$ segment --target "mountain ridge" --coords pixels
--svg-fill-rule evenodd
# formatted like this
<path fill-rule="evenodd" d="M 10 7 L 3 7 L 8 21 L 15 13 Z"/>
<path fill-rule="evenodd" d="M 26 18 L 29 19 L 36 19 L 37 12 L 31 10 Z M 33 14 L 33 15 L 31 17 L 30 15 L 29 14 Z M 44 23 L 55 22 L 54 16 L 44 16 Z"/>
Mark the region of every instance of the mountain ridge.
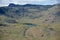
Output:
<path fill-rule="evenodd" d="M 35 10 L 39 12 L 47 10 L 52 7 L 56 5 L 32 5 L 32 4 L 26 4 L 26 5 L 18 5 L 18 4 L 13 4 L 13 3 L 9 4 L 8 6 L 5 7 L 0 7 L 0 14 L 7 15 L 7 12 L 9 14 L 8 16 L 10 15 L 11 16 L 9 13 L 9 12 L 12 12 L 13 15 L 16 14 L 16 13 L 19 14 L 17 16 L 21 14 L 24 16 L 24 14 L 27 12 L 27 13 L 31 13 L 32 11 L 31 12 L 29 11 L 30 9 L 33 10 L 34 12 Z M 34 9 L 34 10 L 33 9 Z M 9 11 L 9 12 L 8 12 Z"/>
<path fill-rule="evenodd" d="M 27 18 L 28 17 L 28 18 L 31 18 L 34 19 L 34 18 L 39 18 L 39 17 L 42 17 L 42 15 L 45 15 L 43 14 L 44 11 L 45 13 L 50 13 L 50 14 L 56 13 L 56 11 L 57 11 L 57 14 L 59 10 L 56 10 L 59 9 L 60 6 L 60 4 L 55 4 L 55 5 L 31 5 L 31 4 L 26 4 L 26 5 L 17 5 L 17 4 L 13 4 L 13 3 L 9 4 L 7 7 L 0 7 L 0 15 L 4 15 L 4 16 L 11 17 L 11 18 L 17 18 L 19 19 L 25 17 Z M 51 10 L 52 10 L 52 11 Z M 55 11 L 54 11 L 55 10 Z M 49 11 L 49 12 L 48 12 Z M 50 12 L 51 11 L 51 12 Z"/>

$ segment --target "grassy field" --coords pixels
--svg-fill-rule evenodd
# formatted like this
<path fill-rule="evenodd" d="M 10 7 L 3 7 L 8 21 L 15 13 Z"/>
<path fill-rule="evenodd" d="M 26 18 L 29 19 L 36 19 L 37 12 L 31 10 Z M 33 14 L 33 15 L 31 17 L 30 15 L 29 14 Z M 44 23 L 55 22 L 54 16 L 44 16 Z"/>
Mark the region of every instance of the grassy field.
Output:
<path fill-rule="evenodd" d="M 28 22 L 26 23 L 26 20 L 25 21 L 22 20 L 20 23 L 17 24 L 11 24 L 9 26 L 0 26 L 0 40 L 60 40 L 60 23 L 52 23 L 52 24 L 41 24 L 39 25 L 38 22 L 36 23 L 35 27 L 33 24 L 34 24 L 35 22 L 30 22 L 30 23 Z M 33 26 L 31 26 L 31 23 Z M 28 25 L 27 23 L 29 23 Z M 23 21 L 23 22 L 22 21 Z M 22 23 L 21 22 L 22 22 Z M 26 23 L 26 24 L 25 24 Z"/>

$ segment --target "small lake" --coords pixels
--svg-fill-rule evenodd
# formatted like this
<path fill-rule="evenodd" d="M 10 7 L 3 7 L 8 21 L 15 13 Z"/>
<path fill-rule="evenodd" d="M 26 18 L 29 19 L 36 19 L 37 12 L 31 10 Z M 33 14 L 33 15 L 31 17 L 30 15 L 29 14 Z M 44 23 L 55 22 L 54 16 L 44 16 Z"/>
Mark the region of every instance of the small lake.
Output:
<path fill-rule="evenodd" d="M 28 23 L 23 23 L 23 25 L 34 26 L 36 26 L 36 24 Z"/>

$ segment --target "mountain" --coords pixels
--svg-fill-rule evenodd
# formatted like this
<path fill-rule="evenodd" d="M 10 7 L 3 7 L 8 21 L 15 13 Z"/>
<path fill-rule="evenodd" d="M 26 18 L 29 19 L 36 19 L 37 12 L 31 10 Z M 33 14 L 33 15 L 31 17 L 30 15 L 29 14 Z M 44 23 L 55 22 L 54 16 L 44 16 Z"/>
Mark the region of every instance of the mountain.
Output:
<path fill-rule="evenodd" d="M 48 5 L 35 5 L 31 4 L 21 5 L 10 3 L 12 4 L 8 4 L 10 5 L 4 7 L 0 7 L 0 40 L 60 40 L 60 4 Z"/>
<path fill-rule="evenodd" d="M 30 4 L 22 5 L 16 5 L 12 3 L 10 4 L 8 5 L 10 6 L 4 7 L 0 7 L 0 14 L 1 14 L 12 17 L 18 17 L 25 16 L 30 16 L 28 15 L 33 16 L 34 13 L 35 15 L 38 11 L 39 12 L 45 11 L 54 6 L 55 5 L 34 5 Z M 30 15 L 31 13 L 32 15 Z M 17 16 L 15 16 L 15 15 L 16 15 Z"/>
<path fill-rule="evenodd" d="M 4 19 L 6 16 L 8 21 L 8 18 L 14 19 L 22 19 L 20 18 L 24 19 L 28 18 L 29 19 L 34 19 L 38 18 L 38 19 L 42 18 L 44 19 L 42 20 L 46 20 L 50 18 L 50 16 L 52 20 L 53 19 L 57 20 L 55 19 L 60 18 L 59 14 L 60 16 L 60 7 L 59 9 L 60 5 L 60 4 L 50 5 L 35 5 L 31 4 L 21 5 L 10 3 L 12 4 L 8 4 L 10 5 L 4 7 L 0 7 L 0 15 L 3 16 L 1 15 L 5 16 Z M 43 17 L 44 17 L 45 18 L 43 18 Z M 47 17 L 48 17 L 48 18 L 47 19 Z M 53 18 L 53 17 L 54 17 L 55 18 Z M 11 19 L 9 19 L 9 20 L 10 20 Z M 42 21 L 41 20 L 41 22 L 42 22 Z"/>
<path fill-rule="evenodd" d="M 24 18 L 24 19 L 29 18 L 30 19 L 43 18 L 43 16 L 47 16 L 46 18 L 49 16 L 55 16 L 56 18 L 59 17 L 60 13 L 59 9 L 60 10 L 59 6 L 60 8 L 60 4 L 50 5 L 35 5 L 31 4 L 21 5 L 10 3 L 12 4 L 7 5 L 9 6 L 4 7 L 0 7 L 0 13 L 1 17 L 2 15 L 9 18 L 15 19 L 19 19 Z M 43 20 L 45 20 L 44 18 Z M 46 15 L 46 14 L 47 14 L 48 15 Z"/>

